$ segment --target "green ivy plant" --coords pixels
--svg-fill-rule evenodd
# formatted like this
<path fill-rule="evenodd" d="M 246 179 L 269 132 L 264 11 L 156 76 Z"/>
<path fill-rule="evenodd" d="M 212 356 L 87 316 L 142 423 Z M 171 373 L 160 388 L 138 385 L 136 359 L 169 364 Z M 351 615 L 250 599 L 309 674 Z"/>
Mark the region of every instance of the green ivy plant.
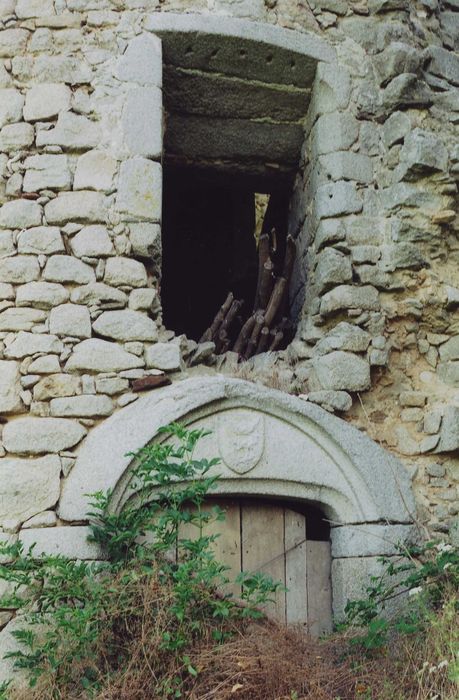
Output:
<path fill-rule="evenodd" d="M 105 560 L 100 562 L 78 562 L 62 556 L 35 556 L 33 547 L 26 551 L 21 543 L 0 546 L 0 555 L 6 563 L 0 565 L 0 580 L 6 581 L 8 592 L 0 601 L 0 608 L 14 609 L 23 616 L 24 626 L 13 633 L 20 644 L 19 649 L 6 655 L 13 659 L 15 668 L 27 671 L 31 688 L 47 673 L 54 678 L 53 698 L 65 698 L 69 688 L 79 688 L 89 698 L 99 689 L 103 672 L 110 673 L 126 661 L 123 640 L 135 625 L 139 586 L 147 586 L 157 580 L 169 594 L 168 624 L 161 634 L 160 644 L 162 652 L 176 658 L 180 671 L 173 679 L 165 679 L 161 697 L 182 697 L 185 683 L 199 672 L 192 664 L 187 651 L 211 624 L 213 637 L 216 643 L 223 641 L 229 633 L 228 621 L 262 616 L 260 609 L 282 585 L 263 575 L 243 572 L 236 581 L 242 588 L 242 602 L 220 591 L 228 582 L 227 569 L 215 559 L 213 546 L 218 534 L 206 534 L 207 525 L 225 520 L 221 508 L 203 508 L 204 502 L 220 478 L 215 470 L 218 459 L 194 458 L 195 446 L 207 433 L 201 430 L 189 430 L 176 423 L 160 429 L 160 435 L 169 440 L 149 445 L 130 455 L 134 460 L 131 485 L 138 498 L 117 513 L 110 510 L 111 492 L 100 492 L 90 495 L 90 541 L 98 544 Z M 102 662 L 110 666 L 102 670 L 99 649 L 102 639 L 108 639 L 109 649 Z M 7 698 L 7 683 L 0 690 L 0 698 Z"/>

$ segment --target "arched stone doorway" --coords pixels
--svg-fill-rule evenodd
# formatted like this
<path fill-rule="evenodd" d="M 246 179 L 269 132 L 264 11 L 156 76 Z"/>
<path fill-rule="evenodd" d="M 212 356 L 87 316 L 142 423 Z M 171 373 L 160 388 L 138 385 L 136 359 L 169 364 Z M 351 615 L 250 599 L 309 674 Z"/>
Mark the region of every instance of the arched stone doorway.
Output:
<path fill-rule="evenodd" d="M 60 517 L 67 521 L 80 522 L 86 519 L 88 493 L 110 489 L 112 493 L 111 507 L 116 511 L 136 495 L 131 488 L 131 457 L 126 454 L 158 438 L 158 429 L 169 422 L 179 421 L 194 428 L 206 428 L 211 433 L 201 441 L 196 456 L 221 457 L 220 474 L 216 495 L 234 498 L 269 499 L 278 503 L 314 504 L 320 507 L 331 525 L 333 613 L 340 617 L 347 599 L 353 597 L 368 575 L 377 571 L 377 557 L 383 554 L 394 554 L 397 542 L 410 538 L 415 507 L 408 475 L 398 461 L 363 434 L 320 408 L 295 397 L 239 380 L 216 376 L 187 380 L 148 394 L 110 418 L 92 432 L 80 451 L 75 466 L 65 482 L 59 508 Z"/>

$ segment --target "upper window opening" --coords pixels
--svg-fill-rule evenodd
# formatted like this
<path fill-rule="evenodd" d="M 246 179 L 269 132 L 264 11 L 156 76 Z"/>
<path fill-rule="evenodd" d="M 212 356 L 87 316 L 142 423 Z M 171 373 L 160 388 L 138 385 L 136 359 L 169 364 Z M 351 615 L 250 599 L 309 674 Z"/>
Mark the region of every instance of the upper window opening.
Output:
<path fill-rule="evenodd" d="M 198 36 L 184 46 L 172 41 L 165 46 L 164 88 L 165 120 L 162 304 L 166 326 L 197 341 L 213 340 L 218 355 L 232 349 L 245 359 L 264 351 L 281 349 L 290 342 L 294 330 L 289 311 L 289 288 L 296 245 L 289 236 L 289 205 L 304 138 L 303 125 L 310 94 L 310 73 L 292 77 L 291 70 L 296 58 L 292 52 L 247 41 L 233 41 L 229 38 L 208 41 Z M 241 57 L 248 66 L 241 71 Z"/>

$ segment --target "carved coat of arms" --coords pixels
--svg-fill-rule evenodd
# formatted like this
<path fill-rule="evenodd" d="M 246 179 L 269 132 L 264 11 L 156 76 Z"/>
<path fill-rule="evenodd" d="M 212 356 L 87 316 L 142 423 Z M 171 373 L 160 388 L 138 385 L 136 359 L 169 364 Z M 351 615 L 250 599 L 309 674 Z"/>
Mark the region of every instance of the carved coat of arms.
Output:
<path fill-rule="evenodd" d="M 237 409 L 221 413 L 218 417 L 217 426 L 217 435 L 220 455 L 225 464 L 233 471 L 240 474 L 244 474 L 251 470 L 257 465 L 263 454 L 265 443 L 265 430 L 263 414 L 247 409 Z"/>

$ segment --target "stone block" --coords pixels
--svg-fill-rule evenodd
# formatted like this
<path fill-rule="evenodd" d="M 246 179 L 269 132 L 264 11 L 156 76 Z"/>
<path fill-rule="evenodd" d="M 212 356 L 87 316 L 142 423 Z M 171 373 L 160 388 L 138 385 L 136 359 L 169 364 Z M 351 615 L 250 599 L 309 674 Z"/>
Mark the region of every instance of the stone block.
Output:
<path fill-rule="evenodd" d="M 158 37 L 148 33 L 143 33 L 130 41 L 124 54 L 119 61 L 116 72 L 117 77 L 121 80 L 127 82 L 131 82 L 145 85 L 161 87 L 162 83 L 162 48 L 161 41 Z"/>
<path fill-rule="evenodd" d="M 49 319 L 49 325 L 50 333 L 61 337 L 70 336 L 83 339 L 91 337 L 91 321 L 88 308 L 85 306 L 67 303 L 54 307 L 51 311 Z"/>
<path fill-rule="evenodd" d="M 352 267 L 349 257 L 334 248 L 327 248 L 317 256 L 317 263 L 314 275 L 314 280 L 317 293 L 319 294 L 333 286 L 345 282 L 352 280 Z"/>
<path fill-rule="evenodd" d="M 21 531 L 20 539 L 26 549 L 35 544 L 34 552 L 38 555 L 43 554 L 53 556 L 60 555 L 71 559 L 86 560 L 99 560 L 103 559 L 103 554 L 97 544 L 88 542 L 88 537 L 90 533 L 89 527 L 85 526 L 77 526 L 69 527 L 65 526 L 61 527 L 49 528 L 45 530 L 41 528 L 32 528 Z"/>
<path fill-rule="evenodd" d="M 57 517 L 54 511 L 49 510 L 45 510 L 32 517 L 25 522 L 24 522 L 22 527 L 26 529 L 31 528 L 41 528 L 54 527 L 57 523 Z"/>
<path fill-rule="evenodd" d="M 314 351 L 318 354 L 326 354 L 334 350 L 342 350 L 354 352 L 366 352 L 370 343 L 371 335 L 358 326 L 345 322 L 340 322 L 320 340 L 315 347 Z"/>
<path fill-rule="evenodd" d="M 161 221 L 162 193 L 162 169 L 160 164 L 140 157 L 136 157 L 123 162 L 120 168 L 118 187 L 118 193 L 116 204 L 118 211 L 125 215 L 126 220 L 134 220 Z"/>
<path fill-rule="evenodd" d="M 408 116 L 402 112 L 398 111 L 392 114 L 385 122 L 382 131 L 382 135 L 383 141 L 386 147 L 389 148 L 393 145 L 402 141 L 411 130 L 411 122 Z"/>
<path fill-rule="evenodd" d="M 0 232 L 0 258 L 7 257 L 15 254 L 16 250 L 12 231 L 4 230 Z"/>
<path fill-rule="evenodd" d="M 444 79 L 454 85 L 459 85 L 459 57 L 453 52 L 436 45 L 431 45 L 425 50 L 424 57 L 428 62 L 426 70 L 434 75 Z"/>
<path fill-rule="evenodd" d="M 60 372 L 60 366 L 59 361 L 56 355 L 45 355 L 33 360 L 29 367 L 29 372 L 32 374 L 54 374 Z"/>
<path fill-rule="evenodd" d="M 9 521 L 23 522 L 35 515 L 55 505 L 59 497 L 60 487 L 60 474 L 61 466 L 59 456 L 50 455 L 36 459 L 25 459 L 3 458 L 0 462 L 0 524 Z"/>
<path fill-rule="evenodd" d="M 28 148 L 33 144 L 35 136 L 34 128 L 31 124 L 21 123 L 5 125 L 0 131 L 0 152 L 16 152 L 19 150 Z"/>
<path fill-rule="evenodd" d="M 352 397 L 347 392 L 341 391 L 322 390 L 310 392 L 307 396 L 308 400 L 319 405 L 332 408 L 333 410 L 342 411 L 348 411 L 352 406 Z"/>
<path fill-rule="evenodd" d="M 335 64 L 329 64 L 325 62 L 319 62 L 317 65 L 316 77 L 314 82 L 311 103 L 311 115 L 307 120 L 316 116 L 341 110 L 345 110 L 349 103 L 351 92 L 351 81 L 349 73 L 342 67 Z"/>
<path fill-rule="evenodd" d="M 332 528 L 331 534 L 332 548 L 332 558 L 387 556 L 396 555 L 400 552 L 399 546 L 408 546 L 417 542 L 419 538 L 419 533 L 414 526 L 399 524 L 395 525 L 366 523 L 361 525 L 346 525 Z"/>
<path fill-rule="evenodd" d="M 74 186 L 74 190 L 94 190 L 106 192 L 113 192 L 114 184 L 114 180 L 118 165 L 116 159 L 102 151 L 93 150 L 86 153 L 79 157 L 75 173 Z"/>
<path fill-rule="evenodd" d="M 408 73 L 404 73 L 392 79 L 383 91 L 382 96 L 383 109 L 387 112 L 402 108 L 429 107 L 433 101 L 433 96 L 431 91 L 425 83 L 418 78 L 416 74 Z"/>
<path fill-rule="evenodd" d="M 326 355 L 320 356 L 313 359 L 313 367 L 318 381 L 323 389 L 338 391 L 360 391 L 369 389 L 371 385 L 370 376 L 370 367 L 367 361 L 349 352 L 335 351 Z"/>
<path fill-rule="evenodd" d="M 348 150 L 357 139 L 359 131 L 359 125 L 356 119 L 350 113 L 333 113 L 320 116 L 312 130 L 312 139 L 311 150 L 314 155 L 320 155 L 343 150 Z"/>
<path fill-rule="evenodd" d="M 333 596 L 333 612 L 337 621 L 343 621 L 345 618 L 345 608 L 348 601 L 353 600 L 364 599 L 368 597 L 366 589 L 371 583 L 371 577 L 382 575 L 383 567 L 378 557 L 372 556 L 366 557 L 356 557 L 338 558 L 332 559 L 332 569 L 331 573 Z"/>
<path fill-rule="evenodd" d="M 32 281 L 37 280 L 40 274 L 40 268 L 37 259 L 31 256 L 17 256 L 12 258 L 0 259 L 0 280 L 5 283 L 20 284 L 26 283 Z"/>
<path fill-rule="evenodd" d="M 68 255 L 54 255 L 49 257 L 43 272 L 43 276 L 44 280 L 52 282 L 66 283 L 85 284 L 95 282 L 95 274 L 92 267 L 73 257 Z"/>
<path fill-rule="evenodd" d="M 42 222 L 42 209 L 40 205 L 33 201 L 22 199 L 18 199 L 4 204 L 0 209 L 0 227 L 15 229 L 19 229 L 39 226 Z"/>
<path fill-rule="evenodd" d="M 33 389 L 33 397 L 34 401 L 44 401 L 58 397 L 62 397 L 73 396 L 82 393 L 81 380 L 79 377 L 67 374 L 59 373 L 57 374 L 51 374 L 40 379 L 35 385 Z"/>
<path fill-rule="evenodd" d="M 0 89 L 0 128 L 4 127 L 7 124 L 21 121 L 24 102 L 24 98 L 19 90 L 11 88 L 12 89 Z"/>
<path fill-rule="evenodd" d="M 440 345 L 439 349 L 440 359 L 445 362 L 452 360 L 459 360 L 459 335 L 457 335 L 452 337 L 446 342 Z"/>
<path fill-rule="evenodd" d="M 24 330 L 28 331 L 32 329 L 35 324 L 43 322 L 47 316 L 46 312 L 37 309 L 29 308 L 13 308 L 15 307 L 4 310 L 0 315 L 0 331 L 17 331 Z"/>
<path fill-rule="evenodd" d="M 317 188 L 316 194 L 314 201 L 315 214 L 318 219 L 333 217 L 339 215 L 356 213 L 362 210 L 363 206 L 363 201 L 361 196 L 356 187 L 355 183 L 342 181 L 339 181 L 334 183 L 322 185 Z"/>
<path fill-rule="evenodd" d="M 69 110 L 72 93 L 67 85 L 63 84 L 49 83 L 43 83 L 33 86 L 27 90 L 23 114 L 26 121 L 43 121 L 57 116 L 60 112 Z"/>
<path fill-rule="evenodd" d="M 23 183 L 23 188 L 25 192 L 35 192 L 44 189 L 53 189 L 58 190 L 69 189 L 71 182 L 71 177 L 66 155 L 35 155 L 26 159 L 25 164 L 26 171 Z"/>
<path fill-rule="evenodd" d="M 55 224 L 64 224 L 68 222 L 88 222 L 92 223 L 105 222 L 108 206 L 107 199 L 104 194 L 98 192 L 88 191 L 78 191 L 76 192 L 63 192 L 54 199 L 45 205 L 45 216 L 48 223 Z"/>
<path fill-rule="evenodd" d="M 404 243 L 400 242 L 393 245 L 385 245 L 381 246 L 381 256 L 380 269 L 383 271 L 394 271 L 397 269 L 420 269 L 424 267 L 428 267 L 429 263 L 427 259 L 423 254 L 418 245 L 411 243 Z"/>
<path fill-rule="evenodd" d="M 315 241 L 316 250 L 319 251 L 323 246 L 344 240 L 346 236 L 346 229 L 342 220 L 336 219 L 324 219 L 319 221 L 316 232 Z"/>
<path fill-rule="evenodd" d="M 377 75 L 378 75 L 380 85 L 385 85 L 393 78 L 401 74 L 416 74 L 420 68 L 421 60 L 421 53 L 413 47 L 401 42 L 392 42 L 385 50 L 375 56 L 373 60 Z"/>
<path fill-rule="evenodd" d="M 15 11 L 18 18 L 21 19 L 37 18 L 49 15 L 55 15 L 54 3 L 53 0 L 17 0 Z"/>
<path fill-rule="evenodd" d="M 76 417 L 89 417 L 108 416 L 113 412 L 114 408 L 112 400 L 108 396 L 87 394 L 76 396 L 52 399 L 50 403 L 50 408 L 51 416 Z"/>
<path fill-rule="evenodd" d="M 157 291 L 153 288 L 142 288 L 136 289 L 130 292 L 128 305 L 130 309 L 137 310 L 151 310 L 157 301 Z"/>
<path fill-rule="evenodd" d="M 7 58 L 17 56 L 24 52 L 30 35 L 27 30 L 20 28 L 14 28 L 10 29 L 6 29 L 0 32 L 0 58 Z"/>
<path fill-rule="evenodd" d="M 137 224 L 131 223 L 129 227 L 130 231 L 130 238 L 133 254 L 142 257 L 144 257 L 159 263 L 161 259 L 161 227 L 157 224 L 141 223 Z"/>
<path fill-rule="evenodd" d="M 375 287 L 368 285 L 361 286 L 341 285 L 323 295 L 320 306 L 320 313 L 323 315 L 328 315 L 338 311 L 344 311 L 348 309 L 360 309 L 368 311 L 378 311 L 380 307 L 379 295 Z"/>
<path fill-rule="evenodd" d="M 34 63 L 33 74 L 35 82 L 62 83 L 71 85 L 84 84 L 90 83 L 93 77 L 91 66 L 86 61 L 73 56 L 63 55 L 53 55 L 43 54 L 38 56 Z"/>
<path fill-rule="evenodd" d="M 91 225 L 83 228 L 71 239 L 70 244 L 73 253 L 78 257 L 94 257 L 98 258 L 113 255 L 115 252 L 112 242 L 105 227 L 98 225 Z"/>
<path fill-rule="evenodd" d="M 71 371 L 106 372 L 117 372 L 142 367 L 144 366 L 144 360 L 120 348 L 116 343 L 97 339 L 89 339 L 83 341 L 74 347 L 74 350 L 66 364 L 66 370 Z"/>
<path fill-rule="evenodd" d="M 105 271 L 104 282 L 115 287 L 121 286 L 138 287 L 145 287 L 147 283 L 147 276 L 145 268 L 143 264 L 133 259 L 121 257 L 114 257 L 107 260 Z"/>
<path fill-rule="evenodd" d="M 145 352 L 146 367 L 158 369 L 165 371 L 175 371 L 181 369 L 181 357 L 180 348 L 177 343 L 157 343 L 147 348 Z"/>
<path fill-rule="evenodd" d="M 129 388 L 129 380 L 118 377 L 101 377 L 96 379 L 96 391 L 99 393 L 107 394 L 111 396 L 122 393 L 126 392 Z"/>
<path fill-rule="evenodd" d="M 162 91 L 155 87 L 145 87 L 129 91 L 127 94 L 122 116 L 122 124 L 124 136 L 124 142 L 130 155 L 159 159 L 162 153 L 163 112 L 162 105 Z"/>
<path fill-rule="evenodd" d="M 81 304 L 85 304 L 89 306 L 97 306 L 115 308 L 121 308 L 127 305 L 128 299 L 127 295 L 122 291 L 102 283 L 92 283 L 72 290 L 71 295 L 71 299 L 72 303 Z"/>
<path fill-rule="evenodd" d="M 70 112 L 61 112 L 58 117 L 57 122 L 55 127 L 51 129 L 38 131 L 36 141 L 38 146 L 55 145 L 70 149 L 89 149 L 94 148 L 99 144 L 101 136 L 98 124 L 81 115 L 77 115 Z M 1 142 L 1 132 L 0 134 L 0 144 Z"/>
<path fill-rule="evenodd" d="M 6 348 L 4 352 L 5 357 L 15 359 L 21 359 L 25 357 L 40 353 L 52 353 L 59 354 L 63 351 L 64 347 L 62 343 L 56 336 L 45 334 L 40 334 L 21 331 L 13 341 Z"/>
<path fill-rule="evenodd" d="M 17 290 L 16 303 L 18 307 L 25 306 L 31 306 L 35 308 L 45 309 L 49 309 L 56 305 L 65 303 L 69 298 L 69 293 L 63 285 L 44 282 L 31 282 L 20 286 Z"/>
<path fill-rule="evenodd" d="M 65 249 L 59 228 L 55 227 L 51 227 L 41 226 L 21 231 L 18 236 L 17 245 L 18 249 L 18 253 L 23 254 L 48 255 L 65 252 Z"/>
<path fill-rule="evenodd" d="M 367 184 L 373 181 L 373 169 L 371 157 L 365 155 L 354 153 L 350 152 L 339 152 L 326 155 L 320 157 L 319 162 L 328 178 L 335 181 L 340 180 L 351 180 Z"/>
<path fill-rule="evenodd" d="M 17 362 L 13 361 L 0 360 L 0 414 L 4 414 L 21 412 L 23 407 L 20 397 L 20 393 L 21 389 L 20 380 L 19 366 Z"/>
<path fill-rule="evenodd" d="M 459 408 L 452 406 L 448 406 L 444 413 L 441 425 L 439 442 L 435 450 L 435 453 L 449 452 L 457 450 L 459 447 Z"/>
<path fill-rule="evenodd" d="M 0 282 L 0 300 L 14 300 L 15 296 L 15 292 L 13 287 L 12 285 L 8 283 Z"/>
<path fill-rule="evenodd" d="M 3 443 L 8 452 L 20 454 L 31 454 L 54 453 L 69 449 L 79 443 L 86 434 L 85 428 L 77 421 L 51 417 L 47 418 L 27 417 L 17 419 L 6 424 L 3 431 Z M 40 507 L 36 512 L 46 508 Z"/>
<path fill-rule="evenodd" d="M 102 336 L 121 341 L 157 341 L 158 333 L 155 322 L 145 313 L 128 309 L 126 310 L 106 311 L 100 315 L 93 324 L 94 331 Z"/>
<path fill-rule="evenodd" d="M 431 171 L 446 171 L 448 164 L 448 152 L 442 141 L 432 132 L 417 128 L 405 137 L 404 145 L 400 153 L 401 166 L 405 177 L 407 173 L 421 174 Z"/>

